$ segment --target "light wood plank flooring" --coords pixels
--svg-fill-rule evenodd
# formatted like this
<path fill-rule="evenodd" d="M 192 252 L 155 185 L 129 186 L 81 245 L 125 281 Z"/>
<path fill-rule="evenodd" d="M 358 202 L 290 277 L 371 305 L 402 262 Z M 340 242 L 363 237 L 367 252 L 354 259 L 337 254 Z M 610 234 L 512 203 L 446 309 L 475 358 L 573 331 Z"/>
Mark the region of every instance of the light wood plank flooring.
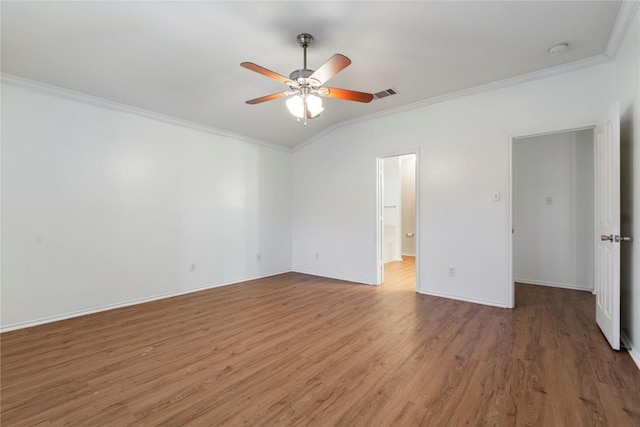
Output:
<path fill-rule="evenodd" d="M 594 323 L 594 297 L 589 293 L 525 285 L 516 286 L 517 309 L 508 310 L 416 294 L 413 290 L 413 258 L 388 265 L 385 285 L 374 287 L 291 273 L 1 334 L 1 425 L 115 425 L 193 425 L 434 426 L 490 425 L 505 426 L 640 426 L 640 372 L 626 352 L 612 352 Z"/>

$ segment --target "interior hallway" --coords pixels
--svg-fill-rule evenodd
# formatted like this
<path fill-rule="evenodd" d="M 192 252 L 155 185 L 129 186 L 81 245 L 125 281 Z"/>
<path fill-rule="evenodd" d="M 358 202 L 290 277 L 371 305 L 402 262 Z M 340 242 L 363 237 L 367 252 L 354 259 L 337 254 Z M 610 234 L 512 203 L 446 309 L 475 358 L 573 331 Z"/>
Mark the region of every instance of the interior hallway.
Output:
<path fill-rule="evenodd" d="M 395 290 L 401 290 L 409 292 L 415 292 L 415 256 L 402 256 L 403 261 L 397 261 L 386 263 L 384 266 L 384 280 L 381 286 L 384 291 Z"/>

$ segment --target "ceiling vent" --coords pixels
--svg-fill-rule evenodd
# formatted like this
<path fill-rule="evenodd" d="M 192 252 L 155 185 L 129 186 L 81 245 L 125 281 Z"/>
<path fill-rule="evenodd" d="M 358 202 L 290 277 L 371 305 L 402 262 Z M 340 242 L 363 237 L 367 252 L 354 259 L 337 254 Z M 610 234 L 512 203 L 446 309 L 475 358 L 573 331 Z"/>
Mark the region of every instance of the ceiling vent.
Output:
<path fill-rule="evenodd" d="M 376 93 L 374 93 L 374 99 L 379 99 L 387 97 L 392 95 L 396 95 L 398 92 L 394 88 L 390 88 Z"/>

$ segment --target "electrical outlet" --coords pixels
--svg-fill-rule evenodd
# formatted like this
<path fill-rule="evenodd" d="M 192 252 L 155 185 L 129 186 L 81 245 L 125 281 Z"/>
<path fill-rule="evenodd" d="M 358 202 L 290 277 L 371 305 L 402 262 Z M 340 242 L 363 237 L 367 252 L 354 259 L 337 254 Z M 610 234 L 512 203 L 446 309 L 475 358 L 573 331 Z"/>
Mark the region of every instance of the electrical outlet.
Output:
<path fill-rule="evenodd" d="M 194 272 L 198 269 L 195 267 L 197 267 L 195 263 L 191 263 L 190 265 L 189 263 L 189 270 L 190 272 Z"/>
<path fill-rule="evenodd" d="M 455 267 L 449 267 L 448 270 L 448 275 L 450 276 L 454 276 L 456 275 L 456 271 Z"/>
<path fill-rule="evenodd" d="M 495 202 L 499 202 L 501 199 L 501 193 L 499 192 L 494 192 L 492 196 L 492 201 Z"/>

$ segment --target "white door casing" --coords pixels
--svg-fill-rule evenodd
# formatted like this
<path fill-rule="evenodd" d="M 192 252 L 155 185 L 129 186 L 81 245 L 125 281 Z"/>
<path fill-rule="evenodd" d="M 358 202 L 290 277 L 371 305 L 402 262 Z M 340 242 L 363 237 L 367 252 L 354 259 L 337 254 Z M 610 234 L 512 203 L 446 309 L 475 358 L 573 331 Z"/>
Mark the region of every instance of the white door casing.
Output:
<path fill-rule="evenodd" d="M 595 235 L 596 239 L 595 252 L 595 277 L 596 309 L 596 321 L 605 336 L 613 349 L 619 350 L 620 346 L 620 122 L 619 103 L 615 102 L 610 108 L 605 118 L 595 128 Z"/>
<path fill-rule="evenodd" d="M 383 251 L 382 247 L 383 243 L 382 235 L 383 237 L 384 209 L 383 205 L 384 181 L 384 158 L 377 158 L 376 178 L 377 182 L 376 212 L 377 242 L 376 256 L 377 258 L 377 279 L 376 284 L 379 285 L 384 281 L 384 269 Z"/>

